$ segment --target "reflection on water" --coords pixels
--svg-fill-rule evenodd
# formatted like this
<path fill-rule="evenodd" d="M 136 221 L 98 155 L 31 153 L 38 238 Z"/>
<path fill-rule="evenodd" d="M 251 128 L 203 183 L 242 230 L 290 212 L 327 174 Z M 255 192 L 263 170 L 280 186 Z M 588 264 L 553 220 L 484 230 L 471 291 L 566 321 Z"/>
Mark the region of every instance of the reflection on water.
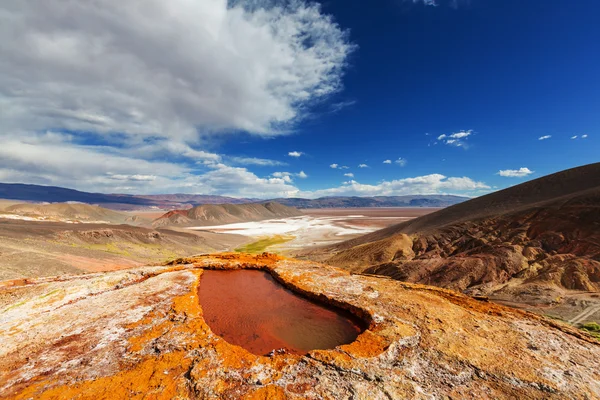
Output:
<path fill-rule="evenodd" d="M 199 297 L 205 319 L 213 332 L 232 344 L 238 345 L 255 354 L 264 355 L 274 350 L 284 348 L 293 353 L 302 354 L 315 349 L 327 349 L 354 341 L 361 331 L 360 322 L 354 318 L 315 303 L 293 293 L 275 281 L 269 273 L 255 270 L 216 271 L 206 270 L 202 275 L 199 291 Z"/>

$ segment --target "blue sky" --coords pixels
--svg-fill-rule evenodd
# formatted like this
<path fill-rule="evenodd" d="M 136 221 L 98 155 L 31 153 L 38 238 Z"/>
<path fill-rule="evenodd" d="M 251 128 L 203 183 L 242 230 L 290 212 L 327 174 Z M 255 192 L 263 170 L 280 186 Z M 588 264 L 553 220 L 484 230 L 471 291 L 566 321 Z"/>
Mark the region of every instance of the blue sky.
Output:
<path fill-rule="evenodd" d="M 146 2 L 143 13 L 134 0 L 126 5 L 114 0 L 104 0 L 96 9 L 85 5 L 67 9 L 59 0 L 49 0 L 46 6 L 34 8 L 15 0 L 0 4 L 0 36 L 5 39 L 0 47 L 0 120 L 4 145 L 0 149 L 0 181 L 50 184 L 104 192 L 166 193 L 181 192 L 255 197 L 448 193 L 476 196 L 563 169 L 599 161 L 600 54 L 598 50 L 600 3 L 595 1 L 440 0 L 436 3 L 407 0 L 330 0 L 321 3 L 217 0 Z"/>

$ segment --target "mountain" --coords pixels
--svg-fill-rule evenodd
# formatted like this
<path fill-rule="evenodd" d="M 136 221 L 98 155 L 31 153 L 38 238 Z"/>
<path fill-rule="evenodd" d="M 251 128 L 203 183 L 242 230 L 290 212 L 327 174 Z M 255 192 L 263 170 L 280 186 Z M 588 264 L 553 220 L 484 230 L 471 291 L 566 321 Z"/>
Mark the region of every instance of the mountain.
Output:
<path fill-rule="evenodd" d="M 252 199 L 236 198 L 222 196 L 177 194 L 163 195 L 137 195 L 92 193 L 59 187 L 12 183 L 0 183 L 0 199 L 6 199 L 33 202 L 79 202 L 98 205 L 115 210 L 123 210 L 139 208 L 160 208 L 164 209 L 181 208 L 185 205 L 234 203 L 238 204 L 252 202 Z"/>
<path fill-rule="evenodd" d="M 565 290 L 600 292 L 600 163 L 563 171 L 484 196 L 321 250 L 314 254 L 308 254 L 308 258 L 327 259 L 327 263 L 353 271 L 389 276 L 399 280 L 434 285 L 480 295 L 492 295 L 508 300 L 541 302 L 563 294 Z"/>
<path fill-rule="evenodd" d="M 235 204 L 206 205 L 198 206 L 188 210 L 175 210 L 167 213 L 153 222 L 153 227 L 172 226 L 202 226 L 219 225 L 243 222 L 257 221 L 271 219 L 292 217 L 303 215 L 301 212 L 294 208 L 285 206 L 275 202 L 268 202 L 266 203 L 256 203 L 233 205 Z"/>
<path fill-rule="evenodd" d="M 189 194 L 175 194 L 141 195 L 90 193 L 60 187 L 22 184 L 16 184 L 0 183 L 0 199 L 15 200 L 33 202 L 78 202 L 97 205 L 114 210 L 126 210 L 150 208 L 176 209 L 205 204 L 244 204 L 262 201 L 256 199 L 209 195 Z M 291 207 L 300 208 L 347 208 L 370 207 L 447 207 L 470 199 L 466 197 L 447 195 L 406 195 L 404 196 L 346 197 L 325 197 L 317 199 L 293 198 L 281 198 L 263 201 L 262 202 L 276 202 Z"/>
<path fill-rule="evenodd" d="M 466 197 L 447 195 L 407 195 L 403 196 L 386 196 L 364 197 L 324 197 L 316 199 L 294 198 L 279 198 L 271 200 L 285 205 L 301 209 L 322 208 L 349 208 L 372 207 L 447 207 L 470 199 Z"/>
<path fill-rule="evenodd" d="M 143 223 L 144 221 L 138 217 L 118 212 L 97 206 L 79 203 L 69 203 L 37 204 L 26 203 L 12 205 L 4 208 L 3 213 L 54 221 L 91 222 L 100 223 L 123 224 L 134 224 Z"/>

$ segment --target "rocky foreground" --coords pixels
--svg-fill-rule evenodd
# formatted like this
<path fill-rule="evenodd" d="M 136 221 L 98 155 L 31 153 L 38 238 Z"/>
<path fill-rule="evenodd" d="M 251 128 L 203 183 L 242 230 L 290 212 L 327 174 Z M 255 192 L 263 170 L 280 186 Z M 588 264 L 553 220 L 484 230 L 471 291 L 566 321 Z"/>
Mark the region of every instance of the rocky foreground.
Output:
<path fill-rule="evenodd" d="M 5 282 L 0 284 L 0 398 L 70 398 L 88 399 L 170 398 L 291 399 L 490 398 L 589 399 L 600 398 L 600 343 L 578 330 L 535 315 L 476 300 L 448 290 L 358 275 L 311 262 L 301 262 L 269 255 L 255 256 L 225 254 L 199 257 L 160 267 L 150 267 L 89 275 Z M 261 268 L 269 271 L 283 284 L 307 295 L 344 308 L 363 318 L 370 326 L 355 342 L 332 350 L 320 350 L 301 356 L 284 353 L 260 357 L 228 343 L 210 331 L 203 318 L 196 291 L 204 268 Z"/>

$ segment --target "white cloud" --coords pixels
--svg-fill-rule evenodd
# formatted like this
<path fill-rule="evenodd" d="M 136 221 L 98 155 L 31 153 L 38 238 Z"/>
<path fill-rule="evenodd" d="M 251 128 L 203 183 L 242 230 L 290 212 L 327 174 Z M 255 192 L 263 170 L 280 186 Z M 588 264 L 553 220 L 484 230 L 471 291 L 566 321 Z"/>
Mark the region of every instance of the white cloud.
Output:
<path fill-rule="evenodd" d="M 571 137 L 571 140 L 574 140 L 578 138 L 578 137 L 579 136 L 575 135 Z"/>
<path fill-rule="evenodd" d="M 472 130 L 467 130 L 469 131 L 461 131 L 450 135 L 449 137 L 455 139 L 460 139 L 465 138 L 471 135 L 472 134 Z"/>
<path fill-rule="evenodd" d="M 288 153 L 288 156 L 297 158 L 302 156 L 305 153 L 296 151 L 292 151 Z"/>
<path fill-rule="evenodd" d="M 376 185 L 362 184 L 353 180 L 346 182 L 341 187 L 320 190 L 309 192 L 301 192 L 297 195 L 313 198 L 327 196 L 384 196 L 414 194 L 480 194 L 484 191 L 488 191 L 490 187 L 484 183 L 475 181 L 467 177 L 448 177 L 438 174 L 429 175 L 390 181 L 384 181 Z"/>
<path fill-rule="evenodd" d="M 195 193 L 257 198 L 296 197 L 300 196 L 315 197 L 330 195 L 375 195 L 453 193 L 463 192 L 474 195 L 487 188 L 485 184 L 466 178 L 447 178 L 439 174 L 380 183 L 376 185 L 365 185 L 352 181 L 343 186 L 311 192 L 302 192 L 293 183 L 294 178 L 304 179 L 307 173 L 276 172 L 267 177 L 260 177 L 243 167 L 232 167 L 216 161 L 206 160 L 199 164 L 191 163 L 184 165 L 161 161 L 149 161 L 129 155 L 127 149 L 120 153 L 100 146 L 83 146 L 71 142 L 68 135 L 51 135 L 41 134 L 23 139 L 11 139 L 0 145 L 0 182 L 24 182 L 63 186 L 87 191 L 113 193 L 117 192 L 138 193 Z"/>
<path fill-rule="evenodd" d="M 352 178 L 354 177 L 354 174 L 352 173 L 345 173 L 344 176 Z"/>
<path fill-rule="evenodd" d="M 142 175 L 138 174 L 134 175 L 124 175 L 108 173 L 107 175 L 109 179 L 115 180 L 128 181 L 135 181 L 144 182 L 155 181 L 157 176 L 153 175 Z"/>
<path fill-rule="evenodd" d="M 0 2 L 0 37 L 10 39 L 0 41 L 0 118 L 2 125 L 0 132 L 0 180 L 6 181 L 51 184 L 95 191 L 169 192 L 204 193 L 263 196 L 297 192 L 296 188 L 276 177 L 261 178 L 244 168 L 235 168 L 225 164 L 268 166 L 286 165 L 280 161 L 249 157 L 231 157 L 206 151 L 214 136 L 230 136 L 242 130 L 264 138 L 289 133 L 293 125 L 310 113 L 310 106 L 339 91 L 347 58 L 354 48 L 345 32 L 313 2 L 301 0 L 200 0 L 133 0 L 125 2 L 114 0 L 69 3 L 59 0 L 48 0 L 37 4 L 15 0 Z M 302 171 L 294 176 L 302 178 L 307 175 Z M 240 178 L 224 184 L 225 179 Z M 296 158 L 301 152 L 289 152 Z"/>
<path fill-rule="evenodd" d="M 335 169 L 349 169 L 349 167 L 344 165 L 340 165 L 336 163 L 330 165 L 330 168 Z"/>
<path fill-rule="evenodd" d="M 438 136 L 437 138 L 438 142 L 435 142 L 434 145 L 440 142 L 444 144 L 457 147 L 468 148 L 466 140 L 473 134 L 473 130 L 461 130 L 463 131 L 456 132 L 448 135 L 444 134 Z"/>
<path fill-rule="evenodd" d="M 585 139 L 589 137 L 587 136 L 589 135 L 585 134 L 580 137 L 583 139 Z"/>
<path fill-rule="evenodd" d="M 392 162 L 392 161 L 388 159 L 388 160 L 383 161 L 383 164 L 391 164 Z"/>
<path fill-rule="evenodd" d="M 359 164 L 359 166 L 357 167 L 362 168 L 368 168 L 370 167 L 366 164 Z"/>
<path fill-rule="evenodd" d="M 407 160 L 400 157 L 396 161 L 395 159 L 395 163 L 402 167 L 406 166 L 407 162 Z"/>
<path fill-rule="evenodd" d="M 549 135 L 544 135 L 546 136 L 542 136 L 537 139 L 540 141 L 549 139 L 553 136 Z"/>
<path fill-rule="evenodd" d="M 282 166 L 287 164 L 283 162 L 275 160 L 258 158 L 254 157 L 240 157 L 232 156 L 227 159 L 236 164 L 243 165 L 269 166 Z"/>
<path fill-rule="evenodd" d="M 255 0 L 238 1 L 228 6 L 227 0 L 172 1 L 150 0 L 79 2 L 75 5 L 58 0 L 48 0 L 36 4 L 18 0 L 5 0 L 0 7 L 0 37 L 9 39 L 1 42 L 2 62 L 0 66 L 0 116 L 5 130 L 21 129 L 35 131 L 50 128 L 103 133 L 112 132 L 195 141 L 198 130 L 204 134 L 214 134 L 221 131 L 240 130 L 268 136 L 284 133 L 283 126 L 301 119 L 303 106 L 337 92 L 341 86 L 341 76 L 347 57 L 353 48 L 344 32 L 316 4 L 300 1 L 278 2 Z"/>
<path fill-rule="evenodd" d="M 528 168 L 524 167 L 522 167 L 517 170 L 499 170 L 498 175 L 505 177 L 524 177 L 530 175 L 534 173 L 534 171 L 532 171 Z"/>
<path fill-rule="evenodd" d="M 281 178 L 285 180 L 287 181 L 285 182 L 292 182 L 292 178 L 293 176 L 298 177 L 302 179 L 308 178 L 308 175 L 303 171 L 298 172 L 300 173 L 282 172 L 275 172 L 271 175 L 276 178 Z"/>

